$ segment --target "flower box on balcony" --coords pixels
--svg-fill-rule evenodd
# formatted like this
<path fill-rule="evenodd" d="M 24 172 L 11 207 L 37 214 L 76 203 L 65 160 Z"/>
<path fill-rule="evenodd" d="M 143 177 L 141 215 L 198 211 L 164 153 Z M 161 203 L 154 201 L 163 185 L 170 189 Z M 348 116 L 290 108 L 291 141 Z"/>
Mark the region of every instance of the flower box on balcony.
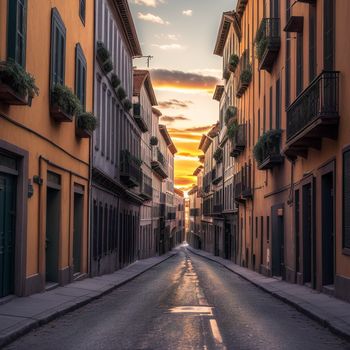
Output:
<path fill-rule="evenodd" d="M 28 73 L 18 64 L 11 60 L 9 61 L 4 61 L 0 63 L 0 102 L 10 105 L 30 105 L 33 97 L 38 94 L 39 90 L 35 84 L 35 79 Z"/>
<path fill-rule="evenodd" d="M 259 139 L 257 143 L 254 148 L 253 153 L 256 160 L 258 164 L 258 170 L 264 170 L 271 169 L 276 166 L 281 164 L 283 161 L 283 157 L 280 153 L 281 134 L 281 130 L 277 129 L 275 130 L 270 130 L 263 134 Z"/>
<path fill-rule="evenodd" d="M 111 56 L 108 50 L 102 41 L 98 41 L 97 44 L 96 54 L 97 60 L 101 68 L 104 72 L 106 74 L 107 74 L 113 70 L 113 64 L 111 60 Z"/>
<path fill-rule="evenodd" d="M 55 84 L 51 92 L 50 111 L 51 116 L 55 121 L 60 122 L 72 122 L 73 116 L 81 110 L 81 105 L 79 100 L 76 95 L 72 91 L 72 90 L 65 86 L 60 84 Z"/>
<path fill-rule="evenodd" d="M 92 133 L 96 129 L 97 125 L 97 120 L 95 116 L 91 113 L 87 113 L 86 112 L 79 114 L 76 118 L 76 136 L 80 138 L 87 138 L 91 137 Z"/>
<path fill-rule="evenodd" d="M 237 67 L 239 62 L 239 58 L 238 55 L 234 54 L 233 53 L 230 57 L 229 62 L 229 70 L 233 73 L 235 73 Z"/>
<path fill-rule="evenodd" d="M 252 78 L 252 68 L 249 66 L 242 71 L 240 77 L 236 94 L 236 97 L 241 98 L 249 86 L 251 82 Z"/>

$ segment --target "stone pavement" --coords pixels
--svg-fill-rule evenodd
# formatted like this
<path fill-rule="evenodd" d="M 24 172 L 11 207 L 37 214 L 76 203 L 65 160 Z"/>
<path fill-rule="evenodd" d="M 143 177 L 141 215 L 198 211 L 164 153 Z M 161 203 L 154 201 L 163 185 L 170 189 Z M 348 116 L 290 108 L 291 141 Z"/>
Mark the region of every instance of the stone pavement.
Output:
<path fill-rule="evenodd" d="M 46 323 L 68 312 L 78 308 L 110 292 L 116 288 L 124 284 L 178 253 L 174 251 L 161 256 L 138 261 L 123 269 L 117 271 L 112 274 L 86 279 L 72 283 L 63 287 L 59 287 L 47 292 L 32 295 L 28 297 L 17 297 L 4 304 L 0 305 L 0 348 L 22 335 L 37 327 Z"/>
<path fill-rule="evenodd" d="M 206 252 L 188 246 L 187 249 L 193 253 L 215 262 L 219 264 L 265 291 L 285 302 L 291 305 L 301 312 L 328 328 L 333 332 L 349 340 L 350 340 L 350 304 L 307 287 L 289 283 L 275 278 L 267 277 L 248 269 L 235 264 L 231 261 L 218 257 Z"/>

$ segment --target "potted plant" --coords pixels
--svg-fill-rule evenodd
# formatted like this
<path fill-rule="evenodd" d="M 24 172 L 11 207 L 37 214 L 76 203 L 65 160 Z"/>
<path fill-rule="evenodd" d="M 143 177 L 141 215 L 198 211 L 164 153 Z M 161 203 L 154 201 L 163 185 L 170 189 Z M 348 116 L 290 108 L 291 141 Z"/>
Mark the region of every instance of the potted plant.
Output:
<path fill-rule="evenodd" d="M 81 138 L 86 138 L 91 137 L 91 136 L 93 132 L 97 127 L 98 123 L 96 117 L 91 113 L 87 112 L 83 112 L 79 114 L 78 114 L 76 118 L 76 135 Z"/>
<path fill-rule="evenodd" d="M 111 77 L 111 84 L 114 89 L 116 89 L 120 86 L 121 82 L 121 81 L 117 75 L 116 74 L 112 74 Z"/>
<path fill-rule="evenodd" d="M 132 108 L 133 106 L 132 102 L 128 99 L 124 99 L 123 101 L 123 105 L 125 109 L 125 110 L 129 112 Z"/>
<path fill-rule="evenodd" d="M 51 96 L 50 113 L 53 118 L 57 121 L 62 122 L 71 122 L 75 114 L 81 111 L 81 106 L 80 102 L 78 98 L 72 91 L 72 90 L 65 86 L 60 84 L 55 84 L 51 92 Z"/>
<path fill-rule="evenodd" d="M 158 138 L 156 136 L 152 136 L 150 139 L 150 145 L 153 146 L 157 146 L 158 144 Z"/>
<path fill-rule="evenodd" d="M 230 71 L 234 73 L 237 67 L 239 62 L 239 58 L 238 55 L 234 54 L 233 53 L 230 57 L 229 62 L 229 67 Z"/>
<path fill-rule="evenodd" d="M 281 136 L 282 133 L 280 129 L 276 129 L 274 130 L 270 130 L 261 135 L 258 140 L 253 150 L 253 155 L 259 166 L 264 162 L 264 160 L 271 156 L 279 155 L 279 151 Z"/>
<path fill-rule="evenodd" d="M 102 41 L 98 41 L 97 44 L 97 59 L 103 71 L 107 74 L 113 70 L 113 64 L 111 60 L 111 56 L 108 50 Z"/>
<path fill-rule="evenodd" d="M 252 71 L 250 67 L 244 69 L 241 74 L 240 79 L 242 84 L 245 85 L 249 85 L 252 79 Z"/>
<path fill-rule="evenodd" d="M 236 137 L 236 133 L 238 129 L 238 123 L 236 119 L 233 123 L 231 123 L 227 130 L 227 134 L 228 138 L 232 141 Z"/>
<path fill-rule="evenodd" d="M 217 163 L 221 163 L 223 160 L 223 149 L 219 147 L 216 151 L 215 151 L 213 156 L 215 160 Z"/>
<path fill-rule="evenodd" d="M 267 46 L 268 42 L 266 35 L 266 20 L 264 19 L 261 24 L 256 34 L 255 41 L 256 51 L 256 55 L 259 61 L 261 61 L 262 58 Z"/>
<path fill-rule="evenodd" d="M 6 61 L 0 62 L 0 101 L 7 104 L 12 105 L 26 105 L 30 104 L 32 98 L 39 94 L 39 89 L 35 84 L 35 80 L 33 76 L 25 71 L 22 67 L 13 60 Z"/>
<path fill-rule="evenodd" d="M 127 96 L 127 95 L 123 87 L 121 86 L 119 86 L 116 91 L 117 96 L 120 101 L 123 101 Z"/>
<path fill-rule="evenodd" d="M 229 106 L 226 111 L 225 114 L 225 124 L 228 125 L 230 121 L 231 120 L 237 116 L 237 107 L 233 106 Z"/>

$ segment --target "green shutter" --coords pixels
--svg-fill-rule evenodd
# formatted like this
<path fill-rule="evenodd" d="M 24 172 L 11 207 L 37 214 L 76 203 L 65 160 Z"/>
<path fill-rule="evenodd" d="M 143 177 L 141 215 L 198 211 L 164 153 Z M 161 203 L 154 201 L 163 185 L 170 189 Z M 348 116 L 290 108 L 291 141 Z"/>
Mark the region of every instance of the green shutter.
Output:
<path fill-rule="evenodd" d="M 75 78 L 75 92 L 80 101 L 82 105 L 84 110 L 85 110 L 86 104 L 86 60 L 80 44 L 76 44 L 76 58 L 75 71 L 76 69 Z"/>
<path fill-rule="evenodd" d="M 7 49 L 7 57 L 15 61 L 23 67 L 25 67 L 26 40 L 26 29 L 27 7 L 27 0 L 8 0 L 8 10 Z"/>

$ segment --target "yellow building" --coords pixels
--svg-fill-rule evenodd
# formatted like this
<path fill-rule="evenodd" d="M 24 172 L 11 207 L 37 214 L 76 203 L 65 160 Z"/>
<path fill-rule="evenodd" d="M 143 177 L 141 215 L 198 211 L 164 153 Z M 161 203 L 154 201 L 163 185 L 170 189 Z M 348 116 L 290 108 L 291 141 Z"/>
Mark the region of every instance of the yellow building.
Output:
<path fill-rule="evenodd" d="M 89 134 L 83 112 L 92 110 L 94 7 L 92 0 L 70 1 L 18 0 L 14 1 L 1 1 L 0 6 L 0 216 L 0 298 L 13 294 L 20 296 L 38 292 L 58 284 L 63 285 L 88 273 L 88 209 L 89 187 Z M 27 72 L 34 77 L 38 92 L 37 97 L 33 82 Z"/>

